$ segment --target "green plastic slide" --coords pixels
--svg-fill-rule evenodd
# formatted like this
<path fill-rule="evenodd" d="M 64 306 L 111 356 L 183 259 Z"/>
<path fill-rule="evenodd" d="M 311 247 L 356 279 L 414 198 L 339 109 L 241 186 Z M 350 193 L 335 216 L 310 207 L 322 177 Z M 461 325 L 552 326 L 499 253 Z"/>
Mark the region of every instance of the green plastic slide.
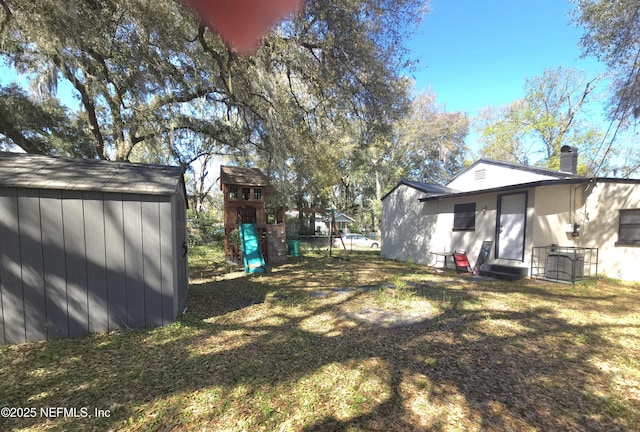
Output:
<path fill-rule="evenodd" d="M 248 273 L 265 273 L 265 261 L 260 249 L 260 244 L 256 226 L 255 224 L 241 224 L 239 229 L 243 258 L 244 270 Z"/>

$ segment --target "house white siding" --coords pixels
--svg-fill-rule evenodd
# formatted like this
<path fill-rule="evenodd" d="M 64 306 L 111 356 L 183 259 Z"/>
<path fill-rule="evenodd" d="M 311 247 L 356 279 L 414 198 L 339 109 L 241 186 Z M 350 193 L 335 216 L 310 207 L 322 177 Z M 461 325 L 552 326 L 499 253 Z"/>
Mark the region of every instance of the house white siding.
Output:
<path fill-rule="evenodd" d="M 599 256 L 598 273 L 609 277 L 640 282 L 640 246 L 627 246 L 617 245 L 620 209 L 640 209 L 640 185 L 634 184 L 607 182 L 598 182 L 591 192 L 586 197 L 584 208 L 579 209 L 578 214 L 582 223 L 581 233 L 577 241 L 578 246 L 599 248 Z"/>
<path fill-rule="evenodd" d="M 560 184 L 562 185 L 535 188 L 534 192 L 535 202 L 535 216 L 533 220 L 533 246 L 549 246 L 553 244 L 567 246 L 578 246 L 577 239 L 568 232 L 568 225 L 575 223 L 582 224 L 578 211 L 583 205 L 583 193 L 585 185 Z"/>
<path fill-rule="evenodd" d="M 430 244 L 434 239 L 435 228 L 437 220 L 437 215 L 428 215 L 424 210 L 425 206 L 419 202 L 420 198 L 424 197 L 425 193 L 405 185 L 400 185 L 384 199 L 381 224 L 382 243 L 381 256 L 395 260 L 404 261 L 410 258 L 416 263 L 429 264 L 430 254 L 429 255 Z"/>
<path fill-rule="evenodd" d="M 531 250 L 531 235 L 533 228 L 531 221 L 534 215 L 533 205 L 535 201 L 531 197 L 531 190 L 523 190 L 517 192 L 526 194 L 527 207 L 525 211 L 524 242 L 524 260 L 500 259 L 496 258 L 496 225 L 498 221 L 498 193 L 481 194 L 464 197 L 447 199 L 440 202 L 441 209 L 447 206 L 452 218 L 455 204 L 476 202 L 476 214 L 475 231 L 452 231 L 452 222 L 448 227 L 449 239 L 449 250 L 461 249 L 466 251 L 471 265 L 474 266 L 484 241 L 492 241 L 493 243 L 489 257 L 490 263 L 520 267 L 528 267 L 530 264 L 528 260 L 530 254 L 526 253 Z"/>
<path fill-rule="evenodd" d="M 526 274 L 532 275 L 532 248 L 537 247 L 577 247 L 597 249 L 599 255 L 584 256 L 591 261 L 585 270 L 590 275 L 598 274 L 629 281 L 640 281 L 640 181 L 605 178 L 592 179 L 535 167 L 519 166 L 511 163 L 486 160 L 480 160 L 458 175 L 444 188 L 437 185 L 421 184 L 416 188 L 407 187 L 403 181 L 383 199 L 382 231 L 383 239 L 382 256 L 403 261 L 410 258 L 417 263 L 434 265 L 436 257 L 432 252 L 450 252 L 461 249 L 466 251 L 471 265 L 475 266 L 483 241 L 493 241 L 492 247 L 486 263 L 492 265 L 526 268 Z M 469 227 L 468 211 L 471 203 L 475 203 L 475 222 L 473 227 Z M 466 204 L 461 209 L 454 229 L 454 211 L 457 204 Z M 534 276 L 545 270 L 545 263 L 535 263 Z M 624 226 L 620 235 L 621 213 Z M 574 232 L 576 225 L 580 231 Z"/>
<path fill-rule="evenodd" d="M 598 182 L 594 189 L 588 190 L 585 185 L 561 185 L 536 188 L 536 197 L 534 229 L 533 236 L 535 246 L 548 246 L 552 244 L 590 248 L 598 248 L 598 275 L 626 280 L 640 281 L 640 270 L 638 266 L 640 259 L 640 247 L 615 245 L 618 240 L 619 217 L 621 209 L 640 209 L 640 188 L 638 184 L 618 183 L 614 181 Z M 571 234 L 570 227 L 574 222 L 580 226 L 579 236 L 575 237 Z"/>
<path fill-rule="evenodd" d="M 382 225 L 382 244 L 381 255 L 386 258 L 403 261 L 410 259 L 418 264 L 434 265 L 437 257 L 431 253 L 458 250 L 465 250 L 473 267 L 479 254 L 483 241 L 490 240 L 495 242 L 497 213 L 497 194 L 493 193 L 422 202 L 418 200 L 424 197 L 424 193 L 403 185 L 397 188 L 383 200 Z M 454 231 L 454 210 L 456 204 L 476 203 L 475 229 L 467 231 Z M 493 259 L 495 254 L 493 248 L 490 256 L 494 263 L 519 266 L 528 266 L 529 262 Z M 529 222 L 526 227 L 525 252 L 531 248 L 531 234 L 533 227 Z M 527 221 L 533 217 L 532 200 L 528 199 Z"/>

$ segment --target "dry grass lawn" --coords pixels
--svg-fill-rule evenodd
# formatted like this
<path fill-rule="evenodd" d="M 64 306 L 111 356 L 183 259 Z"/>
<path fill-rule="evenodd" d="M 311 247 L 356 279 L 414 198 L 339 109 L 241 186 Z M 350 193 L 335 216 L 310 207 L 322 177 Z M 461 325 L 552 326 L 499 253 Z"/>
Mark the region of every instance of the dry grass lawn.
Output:
<path fill-rule="evenodd" d="M 193 250 L 189 312 L 178 322 L 168 327 L 97 335 L 75 339 L 0 348 L 0 406 L 30 408 L 55 407 L 76 408 L 75 417 L 66 415 L 17 419 L 0 418 L 0 430 L 271 431 L 640 431 L 640 287 L 604 279 L 573 286 L 532 281 L 499 282 L 452 273 L 438 274 L 423 266 L 381 260 L 372 253 L 352 253 L 348 262 L 316 254 L 294 259 L 263 276 L 247 276 L 221 263 L 219 253 L 201 248 Z M 95 418 L 96 407 L 110 416 Z"/>

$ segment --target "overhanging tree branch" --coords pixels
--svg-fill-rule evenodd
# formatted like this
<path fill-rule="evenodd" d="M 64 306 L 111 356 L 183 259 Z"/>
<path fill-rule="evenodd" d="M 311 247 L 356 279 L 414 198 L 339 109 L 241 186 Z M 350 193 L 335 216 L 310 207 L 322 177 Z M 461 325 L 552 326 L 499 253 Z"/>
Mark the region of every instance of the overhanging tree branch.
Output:
<path fill-rule="evenodd" d="M 28 153 L 41 154 L 45 154 L 45 152 L 34 142 L 25 137 L 19 129 L 17 128 L 0 112 L 0 132 L 12 141 L 13 143 L 21 148 Z"/>
<path fill-rule="evenodd" d="M 81 82 L 64 62 L 61 58 L 57 56 L 53 58 L 54 63 L 60 70 L 65 78 L 70 81 L 76 90 L 80 93 L 82 104 L 86 111 L 87 115 L 89 130 L 93 138 L 97 153 L 100 159 L 106 159 L 104 144 L 104 139 L 102 134 L 97 116 L 95 104 L 89 94 L 85 85 Z"/>
<path fill-rule="evenodd" d="M 6 0 L 0 0 L 0 6 L 1 4 L 3 11 L 4 9 L 5 16 L 1 24 L 0 25 L 0 35 L 4 32 L 10 21 L 12 16 L 12 14 L 11 10 L 5 1 Z"/>

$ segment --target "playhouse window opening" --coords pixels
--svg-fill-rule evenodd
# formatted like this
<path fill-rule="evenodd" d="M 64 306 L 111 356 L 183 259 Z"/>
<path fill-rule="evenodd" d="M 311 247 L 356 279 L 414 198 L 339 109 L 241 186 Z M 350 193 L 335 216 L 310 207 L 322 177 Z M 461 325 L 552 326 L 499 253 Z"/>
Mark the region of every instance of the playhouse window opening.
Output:
<path fill-rule="evenodd" d="M 230 186 L 232 187 L 229 187 L 229 198 L 232 199 L 237 199 L 238 197 L 238 187 L 234 186 Z"/>
<path fill-rule="evenodd" d="M 464 204 L 458 204 L 454 205 L 454 223 L 453 230 L 456 231 L 456 230 L 460 231 L 462 230 L 471 231 L 475 230 L 475 219 L 476 203 L 466 203 Z"/>
<path fill-rule="evenodd" d="M 262 189 L 258 188 L 254 189 L 254 199 L 257 200 L 261 200 L 262 198 Z"/>
<path fill-rule="evenodd" d="M 624 209 L 619 211 L 619 220 L 618 241 L 616 242 L 616 246 L 627 246 L 631 245 L 640 246 L 640 209 Z"/>
<path fill-rule="evenodd" d="M 242 199 L 245 200 L 249 200 L 250 198 L 250 193 L 251 189 L 249 188 L 242 188 Z"/>

